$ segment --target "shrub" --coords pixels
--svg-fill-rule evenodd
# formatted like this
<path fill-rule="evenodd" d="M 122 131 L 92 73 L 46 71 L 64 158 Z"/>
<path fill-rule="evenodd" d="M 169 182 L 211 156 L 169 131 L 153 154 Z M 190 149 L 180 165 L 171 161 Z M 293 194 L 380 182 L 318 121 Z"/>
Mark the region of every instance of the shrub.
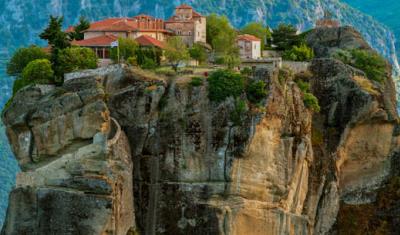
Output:
<path fill-rule="evenodd" d="M 165 67 L 161 67 L 163 68 L 159 68 L 155 69 L 155 73 L 160 74 L 167 76 L 175 76 L 176 74 L 176 73 L 172 68 L 168 67 L 169 68 Z"/>
<path fill-rule="evenodd" d="M 296 82 L 300 90 L 304 93 L 306 93 L 310 91 L 310 84 L 307 82 L 302 81 L 304 80 L 297 80 Z"/>
<path fill-rule="evenodd" d="M 251 76 L 253 74 L 253 70 L 249 67 L 246 67 L 244 68 L 239 72 L 244 76 Z"/>
<path fill-rule="evenodd" d="M 247 87 L 246 91 L 247 97 L 250 102 L 254 104 L 259 104 L 263 99 L 267 97 L 267 93 L 266 88 L 265 90 L 266 85 L 264 81 L 252 81 Z"/>
<path fill-rule="evenodd" d="M 31 81 L 50 82 L 53 80 L 54 76 L 54 72 L 52 69 L 50 61 L 46 59 L 38 59 L 29 63 L 24 69 L 22 73 L 22 79 L 27 81 Z"/>
<path fill-rule="evenodd" d="M 333 55 L 333 57 L 340 60 L 344 63 L 350 65 L 363 71 L 364 71 L 368 79 L 381 83 L 385 80 L 386 76 L 386 70 L 387 64 L 384 58 L 375 52 L 366 50 L 356 49 L 352 49 L 354 50 L 346 51 L 340 50 Z"/>
<path fill-rule="evenodd" d="M 235 101 L 235 105 L 234 109 L 230 114 L 230 119 L 233 123 L 236 127 L 237 126 L 241 125 L 243 120 L 243 116 L 245 113 L 247 109 L 247 107 L 246 102 L 240 99 L 241 98 L 236 98 Z"/>
<path fill-rule="evenodd" d="M 193 77 L 190 83 L 191 86 L 194 87 L 202 86 L 203 84 L 203 78 L 199 77 Z"/>
<path fill-rule="evenodd" d="M 61 51 L 58 55 L 58 60 L 59 64 L 58 69 L 63 73 L 67 73 L 84 69 L 92 69 L 97 68 L 97 57 L 94 51 L 88 48 L 76 47 L 70 47 L 72 48 L 67 48 Z"/>
<path fill-rule="evenodd" d="M 151 58 L 145 57 L 143 64 L 141 64 L 141 68 L 144 69 L 155 69 L 157 66 L 156 62 L 152 59 Z"/>
<path fill-rule="evenodd" d="M 315 112 L 320 112 L 320 107 L 318 101 L 318 100 L 313 94 L 309 93 L 304 93 L 303 96 L 303 101 L 306 107 L 314 111 Z"/>
<path fill-rule="evenodd" d="M 136 57 L 129 57 L 127 60 L 127 64 L 132 65 L 132 66 L 137 65 L 137 61 Z"/>
<path fill-rule="evenodd" d="M 208 80 L 209 82 L 209 99 L 212 101 L 220 102 L 231 96 L 235 98 L 241 95 L 244 91 L 244 84 L 245 84 L 243 76 L 239 74 L 229 70 L 217 70 L 211 74 Z"/>
<path fill-rule="evenodd" d="M 22 48 L 18 49 L 14 54 L 10 60 L 7 65 L 7 74 L 11 76 L 15 76 L 21 74 L 23 70 L 30 62 L 35 60 L 38 59 L 49 59 L 50 56 L 41 48 L 36 46 L 30 46 L 32 47 Z"/>
<path fill-rule="evenodd" d="M 377 53 L 364 50 L 352 50 L 352 53 L 354 60 L 353 66 L 364 71 L 369 79 L 379 82 L 383 82 L 385 78 L 386 72 L 386 61 L 379 55 Z"/>
<path fill-rule="evenodd" d="M 161 62 L 161 59 L 162 53 L 161 49 L 154 47 L 138 47 L 135 52 L 135 55 L 137 62 L 138 65 L 141 66 L 146 62 L 146 58 L 151 59 L 155 62 L 157 66 L 159 66 Z"/>
<path fill-rule="evenodd" d="M 294 46 L 290 49 L 285 51 L 283 54 L 283 59 L 287 60 L 296 61 L 309 61 L 314 58 L 314 53 L 312 49 L 306 45 L 304 44 L 299 45 L 301 46 Z"/>

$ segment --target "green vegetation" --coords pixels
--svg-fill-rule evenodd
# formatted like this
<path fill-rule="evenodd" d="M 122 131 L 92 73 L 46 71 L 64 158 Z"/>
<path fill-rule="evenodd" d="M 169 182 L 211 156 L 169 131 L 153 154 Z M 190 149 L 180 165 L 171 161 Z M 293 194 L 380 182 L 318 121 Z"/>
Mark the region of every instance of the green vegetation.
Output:
<path fill-rule="evenodd" d="M 304 44 L 302 44 L 299 46 L 294 45 L 291 49 L 287 50 L 283 53 L 283 59 L 287 60 L 296 61 L 309 61 L 313 59 L 314 55 L 314 53 L 312 49 L 306 45 Z"/>
<path fill-rule="evenodd" d="M 293 26 L 289 24 L 280 24 L 277 28 L 273 30 L 272 37 L 273 43 L 276 47 L 277 50 L 288 50 L 292 49 L 293 46 L 297 46 L 301 45 L 302 41 L 302 37 L 299 37 L 299 35 L 297 35 L 297 29 Z"/>
<path fill-rule="evenodd" d="M 240 63 L 239 54 L 239 50 L 237 46 L 236 41 L 237 34 L 235 30 L 230 24 L 229 20 L 224 16 L 219 16 L 215 14 L 212 14 L 207 17 L 207 42 L 212 45 L 213 49 L 216 54 L 216 60 L 220 60 L 218 62 L 222 63 L 226 65 L 230 68 L 232 68 Z"/>
<path fill-rule="evenodd" d="M 21 75 L 14 81 L 13 88 L 13 93 L 12 98 L 20 90 L 25 87 L 29 85 L 38 84 L 54 84 L 54 71 L 52 70 L 50 61 L 47 59 L 38 59 L 29 63 L 24 69 Z M 11 98 L 5 106 L 3 110 L 7 108 L 13 99 Z"/>
<path fill-rule="evenodd" d="M 197 60 L 200 63 L 198 64 L 202 64 L 207 61 L 207 53 L 205 47 L 198 43 L 195 43 L 189 50 L 190 57 L 193 59 Z"/>
<path fill-rule="evenodd" d="M 240 99 L 241 98 L 236 98 L 235 100 L 235 104 L 234 109 L 230 114 L 230 119 L 236 127 L 242 125 L 242 122 L 245 114 L 247 110 L 247 106 L 246 102 Z"/>
<path fill-rule="evenodd" d="M 155 71 L 155 73 L 160 74 L 167 76 L 170 76 L 171 77 L 176 75 L 176 71 L 169 67 L 159 67 L 161 68 L 156 68 Z"/>
<path fill-rule="evenodd" d="M 302 80 L 297 80 L 296 82 L 299 88 L 303 93 L 311 91 L 310 90 L 310 85 L 309 83 Z"/>
<path fill-rule="evenodd" d="M 243 76 L 247 76 L 248 77 L 252 75 L 253 74 L 253 70 L 249 67 L 247 67 L 243 68 L 240 72 Z"/>
<path fill-rule="evenodd" d="M 303 95 L 303 101 L 305 106 L 315 112 L 320 112 L 320 108 L 318 100 L 311 92 L 309 83 L 304 81 L 300 79 L 297 79 L 296 82 L 300 90 L 302 91 Z"/>
<path fill-rule="evenodd" d="M 190 83 L 191 86 L 194 87 L 202 86 L 204 81 L 204 79 L 200 77 L 193 77 Z"/>
<path fill-rule="evenodd" d="M 318 100 L 313 94 L 309 93 L 304 93 L 303 96 L 303 101 L 306 107 L 317 113 L 320 112 L 320 107 L 318 101 Z"/>
<path fill-rule="evenodd" d="M 386 72 L 387 66 L 385 59 L 375 52 L 367 50 L 355 49 L 351 50 L 344 51 L 342 50 L 333 55 L 335 58 L 340 60 L 344 63 L 352 66 L 361 70 L 365 72 L 366 76 L 371 80 L 381 83 L 385 80 L 387 76 Z"/>
<path fill-rule="evenodd" d="M 249 34 L 257 37 L 261 39 L 261 49 L 265 48 L 267 43 L 268 46 L 271 42 L 272 36 L 271 32 L 268 27 L 266 27 L 261 23 L 256 22 L 252 22 L 246 25 L 241 29 L 241 33 L 244 34 Z"/>
<path fill-rule="evenodd" d="M 243 94 L 245 87 L 245 82 L 243 76 L 230 70 L 217 70 L 211 74 L 208 80 L 209 84 L 209 99 L 212 101 L 219 102 L 223 101 L 228 97 L 232 97 L 236 98 Z"/>
<path fill-rule="evenodd" d="M 64 73 L 67 73 L 84 69 L 92 69 L 97 68 L 97 59 L 96 55 L 92 50 L 88 48 L 76 47 L 71 47 L 60 51 L 58 55 L 58 59 L 57 59 L 59 63 L 58 69 Z"/>
<path fill-rule="evenodd" d="M 48 44 L 51 48 L 51 59 L 52 67 L 55 73 L 56 78 L 58 81 L 62 81 L 64 72 L 59 68 L 60 64 L 58 60 L 58 55 L 60 51 L 67 48 L 71 46 L 70 41 L 68 34 L 63 31 L 62 29 L 63 17 L 56 17 L 50 16 L 50 20 L 48 25 L 46 29 L 40 34 L 40 39 L 47 40 Z"/>
<path fill-rule="evenodd" d="M 119 48 L 119 59 L 123 61 L 124 60 L 126 60 L 131 57 L 135 57 L 136 55 L 136 50 L 138 47 L 139 46 L 137 42 L 136 41 L 129 38 L 119 38 L 118 41 L 118 48 L 117 48 L 115 47 L 110 50 L 110 56 L 113 61 L 117 62 L 118 60 L 118 50 Z"/>
<path fill-rule="evenodd" d="M 49 55 L 41 48 L 36 46 L 32 46 L 25 48 L 21 48 L 16 51 L 10 60 L 7 65 L 7 74 L 11 76 L 19 76 L 22 72 L 25 67 L 32 61 L 36 60 L 37 59 L 49 59 Z"/>
<path fill-rule="evenodd" d="M 165 50 L 165 55 L 167 59 L 171 64 L 174 70 L 177 71 L 180 63 L 188 60 L 189 58 L 189 53 L 187 48 L 180 37 L 170 37 L 167 42 L 167 46 Z"/>
<path fill-rule="evenodd" d="M 253 81 L 249 83 L 246 89 L 246 91 L 247 97 L 250 102 L 254 104 L 260 104 L 262 100 L 266 98 L 267 96 L 266 86 L 265 82 L 260 80 L 261 81 Z"/>
<path fill-rule="evenodd" d="M 159 66 L 161 62 L 162 50 L 156 47 L 137 47 L 137 48 L 135 52 L 137 65 L 145 69 L 149 69 L 154 68 Z"/>
<path fill-rule="evenodd" d="M 49 82 L 53 80 L 54 76 L 54 71 L 52 70 L 50 61 L 47 59 L 38 59 L 29 63 L 24 69 L 22 73 L 22 78 L 23 80 L 42 81 Z"/>
<path fill-rule="evenodd" d="M 69 33 L 69 36 L 71 40 L 82 40 L 84 39 L 84 35 L 83 31 L 84 31 L 90 28 L 90 23 L 85 17 L 81 16 L 77 25 L 74 26 L 74 31 Z"/>

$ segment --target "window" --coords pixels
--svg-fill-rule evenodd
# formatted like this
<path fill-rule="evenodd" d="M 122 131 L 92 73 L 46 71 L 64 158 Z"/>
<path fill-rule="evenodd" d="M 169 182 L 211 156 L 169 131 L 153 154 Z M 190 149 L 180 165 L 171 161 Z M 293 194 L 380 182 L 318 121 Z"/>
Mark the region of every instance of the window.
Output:
<path fill-rule="evenodd" d="M 188 35 L 191 36 L 192 34 L 192 32 L 190 31 L 188 31 Z"/>

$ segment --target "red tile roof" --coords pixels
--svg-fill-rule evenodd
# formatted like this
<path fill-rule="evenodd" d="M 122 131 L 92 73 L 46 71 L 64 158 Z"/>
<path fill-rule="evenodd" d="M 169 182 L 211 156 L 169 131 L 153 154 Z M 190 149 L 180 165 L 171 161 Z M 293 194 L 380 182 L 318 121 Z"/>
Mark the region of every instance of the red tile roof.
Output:
<path fill-rule="evenodd" d="M 237 40 L 252 41 L 261 41 L 261 39 L 259 39 L 259 38 L 252 35 L 246 34 L 242 34 L 244 35 L 239 35 L 237 38 Z"/>
<path fill-rule="evenodd" d="M 135 39 L 139 44 L 139 45 L 144 46 L 153 46 L 158 47 L 162 49 L 166 47 L 165 46 L 164 43 L 150 36 L 146 35 L 143 35 Z"/>
<path fill-rule="evenodd" d="M 74 30 L 74 26 L 70 26 L 64 31 L 67 33 L 73 32 Z"/>
<path fill-rule="evenodd" d="M 85 31 L 86 32 L 130 32 L 134 31 L 149 32 L 155 32 L 155 31 L 168 33 L 164 27 L 164 21 L 160 19 L 156 19 L 150 16 L 144 15 L 140 15 L 132 18 L 111 18 L 91 23 L 90 28 Z"/>
<path fill-rule="evenodd" d="M 111 45 L 111 43 L 119 39 L 117 38 L 119 37 L 112 35 L 104 35 L 102 36 L 96 37 L 84 40 L 77 41 L 73 41 L 72 44 L 72 45 L 83 46 L 93 47 L 100 46 L 106 47 Z"/>

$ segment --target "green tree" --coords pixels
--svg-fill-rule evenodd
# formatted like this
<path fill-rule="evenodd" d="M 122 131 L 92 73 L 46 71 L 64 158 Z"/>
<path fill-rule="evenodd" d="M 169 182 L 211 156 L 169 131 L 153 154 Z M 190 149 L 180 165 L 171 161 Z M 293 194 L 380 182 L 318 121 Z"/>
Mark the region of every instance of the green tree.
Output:
<path fill-rule="evenodd" d="M 312 49 L 306 45 L 304 44 L 299 45 L 301 46 L 294 46 L 290 49 L 285 51 L 283 54 L 283 59 L 287 60 L 296 61 L 309 61 L 314 58 L 314 53 Z"/>
<path fill-rule="evenodd" d="M 246 94 L 249 101 L 254 104 L 259 104 L 263 99 L 267 97 L 267 93 L 266 86 L 265 82 L 260 80 L 261 81 L 254 81 L 250 82 L 246 89 Z"/>
<path fill-rule="evenodd" d="M 177 71 L 180 63 L 189 59 L 189 53 L 187 48 L 180 37 L 170 37 L 167 41 L 167 45 L 165 49 L 165 55 L 167 59 L 171 64 L 174 70 Z"/>
<path fill-rule="evenodd" d="M 29 81 L 42 82 L 46 83 L 48 82 L 52 82 L 54 77 L 54 73 L 52 69 L 50 61 L 47 59 L 36 59 L 38 60 L 31 61 L 24 69 L 22 73 L 22 79 Z"/>
<path fill-rule="evenodd" d="M 58 17 L 50 16 L 49 24 L 45 30 L 40 34 L 40 38 L 48 41 L 48 43 L 51 47 L 51 60 L 53 69 L 57 80 L 62 81 L 63 76 L 63 72 L 60 68 L 60 63 L 58 60 L 58 55 L 60 51 L 71 46 L 70 41 L 68 34 L 63 31 L 62 29 L 63 17 Z"/>
<path fill-rule="evenodd" d="M 77 25 L 74 26 L 74 31 L 70 33 L 69 34 L 71 40 L 83 40 L 84 38 L 84 31 L 90 28 L 90 22 L 83 16 L 81 16 Z"/>
<path fill-rule="evenodd" d="M 201 64 L 203 64 L 207 59 L 207 54 L 206 50 L 201 44 L 197 43 L 195 43 L 189 50 L 190 57 L 196 60 Z"/>
<path fill-rule="evenodd" d="M 111 49 L 111 51 L 110 56 L 113 61 L 118 61 L 118 50 L 119 48 L 119 52 L 120 60 L 126 60 L 131 57 L 136 57 L 136 51 L 139 45 L 138 44 L 135 40 L 128 38 L 119 38 L 118 41 L 118 47 L 120 48 L 115 47 Z"/>
<path fill-rule="evenodd" d="M 241 29 L 241 33 L 244 34 L 249 34 L 257 37 L 261 39 L 261 48 L 263 49 L 269 40 L 271 39 L 272 35 L 268 27 L 264 27 L 262 23 L 256 22 L 252 22 L 246 25 Z"/>
<path fill-rule="evenodd" d="M 40 38 L 44 40 L 47 40 L 49 45 L 51 45 L 53 49 L 64 49 L 70 46 L 70 41 L 68 37 L 68 34 L 63 31 L 62 29 L 63 17 L 58 17 L 50 16 L 50 20 L 48 25 L 46 29 L 40 34 Z"/>
<path fill-rule="evenodd" d="M 227 51 L 231 51 L 231 47 L 236 47 L 236 38 L 237 34 L 234 28 L 230 24 L 229 19 L 225 16 L 219 16 L 215 14 L 212 14 L 207 17 L 207 27 L 206 31 L 207 37 L 207 42 L 212 46 L 214 51 L 221 54 L 227 54 Z"/>
<path fill-rule="evenodd" d="M 143 68 L 144 67 L 146 67 L 148 68 L 152 66 L 147 66 L 147 65 L 154 64 L 155 67 L 159 66 L 161 62 L 162 51 L 160 48 L 151 46 L 152 47 L 143 47 L 139 46 L 135 51 L 136 59 L 137 64 Z M 151 60 L 152 62 L 149 61 Z"/>
<path fill-rule="evenodd" d="M 296 46 L 301 45 L 302 41 L 302 37 L 297 36 L 297 29 L 293 26 L 289 24 L 280 24 L 277 28 L 273 30 L 272 35 L 273 44 L 275 45 L 278 50 L 289 50 L 294 46 Z"/>
<path fill-rule="evenodd" d="M 212 101 L 220 102 L 225 100 L 228 97 L 232 97 L 236 98 L 240 96 L 240 95 L 244 93 L 245 85 L 245 81 L 244 77 L 240 74 L 229 70 L 218 70 L 213 72 L 208 79 L 209 85 L 209 99 Z"/>
<path fill-rule="evenodd" d="M 70 47 L 72 48 L 67 48 L 61 51 L 58 55 L 58 60 L 60 64 L 59 66 L 59 70 L 63 73 L 67 73 L 79 70 L 86 69 L 92 69 L 97 68 L 97 57 L 95 53 L 91 49 L 87 48 L 75 47 Z"/>
<path fill-rule="evenodd" d="M 29 63 L 30 62 L 37 59 L 49 59 L 49 55 L 41 48 L 36 46 L 32 46 L 25 48 L 21 48 L 16 51 L 10 60 L 7 65 L 7 74 L 11 76 L 17 76 L 21 74 L 23 70 Z"/>

